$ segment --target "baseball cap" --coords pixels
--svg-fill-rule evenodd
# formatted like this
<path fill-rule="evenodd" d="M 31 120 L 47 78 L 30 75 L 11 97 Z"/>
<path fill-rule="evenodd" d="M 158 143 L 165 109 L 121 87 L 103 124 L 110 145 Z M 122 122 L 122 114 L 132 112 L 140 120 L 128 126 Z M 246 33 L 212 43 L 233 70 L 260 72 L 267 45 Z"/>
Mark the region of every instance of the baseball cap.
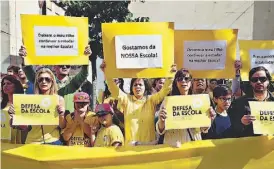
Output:
<path fill-rule="evenodd" d="M 113 114 L 114 113 L 113 108 L 109 105 L 111 104 L 103 103 L 105 104 L 100 104 L 96 106 L 95 110 L 96 116 L 103 116 L 110 113 L 111 114 Z"/>
<path fill-rule="evenodd" d="M 89 104 L 90 100 L 89 95 L 87 93 L 83 92 L 79 92 L 74 94 L 73 102 L 77 103 L 78 102 L 88 102 Z"/>

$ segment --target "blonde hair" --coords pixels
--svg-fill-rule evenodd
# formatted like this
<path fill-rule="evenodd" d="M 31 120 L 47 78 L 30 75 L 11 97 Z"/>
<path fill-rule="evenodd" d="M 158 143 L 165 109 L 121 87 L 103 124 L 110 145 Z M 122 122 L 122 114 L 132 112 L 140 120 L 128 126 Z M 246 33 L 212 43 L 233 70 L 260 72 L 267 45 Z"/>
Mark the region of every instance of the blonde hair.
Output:
<path fill-rule="evenodd" d="M 56 79 L 52 71 L 48 68 L 42 68 L 40 69 L 36 72 L 34 86 L 34 93 L 36 94 L 40 94 L 40 91 L 38 81 L 39 76 L 43 73 L 48 73 L 50 76 L 52 80 L 52 84 L 50 88 L 50 92 L 49 93 L 50 95 L 57 94 L 58 90 L 57 83 L 56 84 Z"/>

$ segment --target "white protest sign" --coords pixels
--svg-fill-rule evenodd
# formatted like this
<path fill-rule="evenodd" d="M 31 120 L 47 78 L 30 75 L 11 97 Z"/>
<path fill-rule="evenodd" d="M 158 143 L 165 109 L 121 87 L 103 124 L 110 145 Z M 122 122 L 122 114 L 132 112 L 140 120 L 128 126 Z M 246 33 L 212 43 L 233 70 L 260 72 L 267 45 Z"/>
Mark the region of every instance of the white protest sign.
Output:
<path fill-rule="evenodd" d="M 255 50 L 250 50 L 249 52 L 251 64 L 251 68 L 257 67 L 259 66 L 263 66 L 271 73 L 269 74 L 274 74 L 274 49 L 259 49 Z"/>
<path fill-rule="evenodd" d="M 38 56 L 78 56 L 78 36 L 77 27 L 54 26 L 34 26 L 35 48 L 37 57 Z"/>
<path fill-rule="evenodd" d="M 184 56 L 183 54 L 184 62 L 184 68 L 192 70 L 220 70 L 225 69 L 226 57 L 226 50 L 227 44 L 226 40 L 213 40 L 211 41 L 184 41 Z"/>
<path fill-rule="evenodd" d="M 120 35 L 115 37 L 116 61 L 116 65 L 118 69 L 126 69 L 147 68 L 161 68 L 163 67 L 162 48 L 162 39 L 161 35 Z"/>

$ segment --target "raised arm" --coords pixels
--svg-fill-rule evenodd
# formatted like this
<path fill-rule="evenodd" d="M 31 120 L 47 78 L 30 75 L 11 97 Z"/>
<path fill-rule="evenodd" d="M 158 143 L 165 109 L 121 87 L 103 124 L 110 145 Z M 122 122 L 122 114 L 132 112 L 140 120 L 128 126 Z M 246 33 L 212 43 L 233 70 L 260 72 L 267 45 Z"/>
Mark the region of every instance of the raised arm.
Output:
<path fill-rule="evenodd" d="M 19 56 L 21 56 L 22 60 L 22 64 L 21 64 L 24 71 L 28 80 L 32 83 L 34 83 L 35 77 L 35 72 L 32 66 L 26 66 L 25 63 L 25 58 L 27 55 L 27 51 L 25 47 L 24 46 L 20 46 L 22 47 L 19 50 Z"/>
<path fill-rule="evenodd" d="M 174 79 L 173 79 L 177 70 L 175 63 L 173 66 L 172 64 L 171 70 L 172 76 L 173 74 L 172 78 L 166 78 L 165 84 L 164 85 L 162 89 L 157 93 L 153 95 L 149 98 L 155 106 L 161 103 L 161 102 L 164 98 L 166 96 L 170 93 L 172 88 L 172 84 Z"/>
<path fill-rule="evenodd" d="M 119 100 L 119 101 L 122 105 L 127 102 L 127 94 L 126 94 L 121 90 L 120 89 L 111 78 L 107 78 L 107 77 L 105 74 L 106 81 L 110 92 L 112 97 L 118 100 Z M 103 72 L 105 73 L 106 64 L 105 61 L 103 61 L 100 67 Z"/>

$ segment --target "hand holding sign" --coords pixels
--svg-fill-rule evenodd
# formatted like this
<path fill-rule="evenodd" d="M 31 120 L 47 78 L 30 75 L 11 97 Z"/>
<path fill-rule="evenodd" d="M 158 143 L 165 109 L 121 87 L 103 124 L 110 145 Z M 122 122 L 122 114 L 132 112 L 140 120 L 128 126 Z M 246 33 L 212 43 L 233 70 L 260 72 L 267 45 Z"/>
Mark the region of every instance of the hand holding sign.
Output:
<path fill-rule="evenodd" d="M 12 103 L 9 108 L 8 112 L 11 118 L 13 118 L 13 117 L 15 113 L 14 105 Z"/>
<path fill-rule="evenodd" d="M 247 125 L 248 125 L 252 122 L 256 120 L 255 116 L 249 115 L 244 115 L 241 120 L 242 124 Z"/>
<path fill-rule="evenodd" d="M 100 69 L 104 72 L 105 72 L 106 64 L 105 60 L 103 60 L 100 66 Z"/>
<path fill-rule="evenodd" d="M 64 106 L 60 105 L 57 105 L 56 109 L 57 107 L 57 111 L 60 116 L 64 116 L 65 110 Z"/>
<path fill-rule="evenodd" d="M 234 66 L 236 74 L 238 74 L 239 76 L 240 70 L 242 67 L 242 62 L 240 60 L 237 60 L 234 62 Z"/>
<path fill-rule="evenodd" d="M 84 55 L 88 56 L 92 54 L 92 52 L 89 45 L 85 47 Z"/>

